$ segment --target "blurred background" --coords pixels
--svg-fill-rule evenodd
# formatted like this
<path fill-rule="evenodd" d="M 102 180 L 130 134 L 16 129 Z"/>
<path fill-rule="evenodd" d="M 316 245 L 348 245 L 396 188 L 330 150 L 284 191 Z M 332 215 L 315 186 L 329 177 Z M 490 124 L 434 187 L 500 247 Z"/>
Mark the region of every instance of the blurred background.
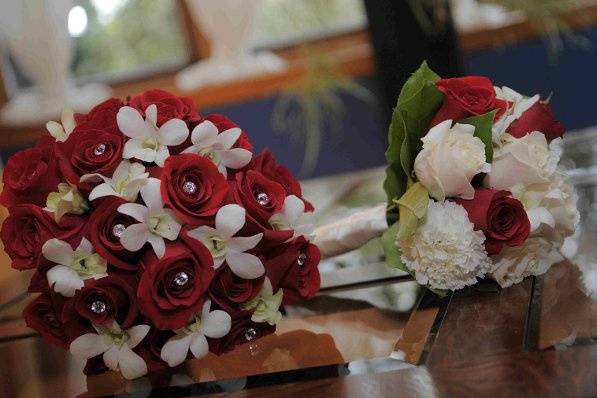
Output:
<path fill-rule="evenodd" d="M 1 0 L 0 21 L 0 156 L 4 161 L 17 150 L 32 144 L 44 129 L 45 122 L 57 118 L 64 105 L 83 111 L 106 97 L 134 95 L 149 88 L 161 88 L 194 98 L 203 113 L 224 113 L 243 127 L 250 135 L 258 150 L 268 147 L 302 178 L 330 175 L 381 166 L 384 162 L 387 121 L 400 87 L 411 72 L 426 58 L 441 75 L 481 74 L 489 76 L 499 85 L 509 85 L 526 94 L 551 95 L 554 111 L 570 131 L 597 125 L 597 115 L 592 95 L 597 89 L 595 44 L 597 40 L 597 0 L 185 0 Z"/>

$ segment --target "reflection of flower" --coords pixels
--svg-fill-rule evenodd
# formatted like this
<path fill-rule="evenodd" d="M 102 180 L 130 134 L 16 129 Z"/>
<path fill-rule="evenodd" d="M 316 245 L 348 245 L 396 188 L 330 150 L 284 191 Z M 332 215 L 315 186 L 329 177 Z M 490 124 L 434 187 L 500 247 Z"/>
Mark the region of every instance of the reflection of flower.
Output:
<path fill-rule="evenodd" d="M 120 371 L 126 379 L 134 379 L 142 376 L 147 373 L 147 366 L 144 360 L 132 350 L 142 341 L 150 330 L 150 326 L 146 325 L 138 325 L 124 331 L 114 322 L 110 328 L 98 326 L 94 326 L 98 334 L 92 333 L 84 334 L 73 341 L 70 346 L 70 351 L 74 356 L 85 359 L 90 359 L 103 353 L 103 361 L 108 368 L 115 371 Z"/>
<path fill-rule="evenodd" d="M 416 280 L 420 283 L 438 289 L 459 289 L 477 282 L 476 277 L 482 277 L 490 269 L 490 262 L 483 245 L 485 238 L 482 232 L 473 230 L 473 225 L 469 220 L 465 209 L 461 206 L 452 202 L 436 202 L 430 201 L 425 223 L 420 226 L 413 236 L 406 240 L 396 241 L 402 252 L 402 260 L 405 264 L 415 275 Z"/>
<path fill-rule="evenodd" d="M 207 300 L 203 306 L 202 312 L 200 317 L 196 316 L 192 318 L 189 324 L 185 327 L 176 331 L 177 334 L 168 340 L 161 350 L 161 357 L 171 367 L 179 365 L 186 359 L 189 349 L 196 358 L 201 358 L 208 354 L 209 350 L 208 342 L 206 337 L 215 338 L 219 338 L 225 336 L 229 331 L 231 327 L 231 319 L 230 315 L 221 310 L 210 311 L 211 301 Z"/>
<path fill-rule="evenodd" d="M 245 251 L 252 249 L 258 244 L 261 239 L 263 234 L 258 234 L 248 237 L 237 237 L 233 236 L 245 225 L 245 209 L 235 204 L 232 204 L 221 207 L 216 215 L 215 224 L 215 229 L 208 226 L 202 226 L 194 229 L 188 232 L 189 236 L 202 242 L 210 251 L 213 256 L 215 268 L 219 267 L 222 263 L 226 262 L 232 271 L 237 275 L 246 279 L 254 279 L 259 277 L 264 273 L 264 269 L 261 259 Z"/>
<path fill-rule="evenodd" d="M 42 252 L 45 258 L 57 264 L 47 271 L 48 282 L 50 287 L 57 292 L 67 297 L 72 297 L 76 290 L 84 287 L 84 280 L 91 278 L 97 279 L 106 276 L 107 265 L 106 261 L 93 251 L 92 245 L 86 238 L 82 238 L 80 244 L 74 251 L 68 243 L 57 239 L 50 239 L 42 246 Z"/>

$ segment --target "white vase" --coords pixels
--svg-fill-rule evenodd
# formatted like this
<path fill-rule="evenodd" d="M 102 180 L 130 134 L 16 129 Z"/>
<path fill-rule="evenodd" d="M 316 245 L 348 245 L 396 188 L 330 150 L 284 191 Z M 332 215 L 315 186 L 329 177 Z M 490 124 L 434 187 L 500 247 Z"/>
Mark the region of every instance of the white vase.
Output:
<path fill-rule="evenodd" d="M 211 54 L 208 59 L 202 60 L 180 72 L 177 76 L 176 82 L 179 89 L 187 91 L 195 90 L 208 85 L 216 85 L 264 74 L 281 72 L 287 69 L 287 64 L 284 60 L 270 52 L 265 51 L 250 53 L 247 48 L 248 40 L 251 34 L 256 13 L 261 0 L 186 0 L 189 9 L 194 22 L 205 34 L 211 44 Z"/>
<path fill-rule="evenodd" d="M 66 106 L 83 113 L 94 105 L 110 96 L 110 90 L 103 85 L 91 84 L 77 88 L 71 83 L 70 75 L 73 41 L 68 32 L 67 21 L 69 12 L 73 4 L 72 0 L 31 0 L 15 1 L 3 0 L 0 16 L 0 33 L 20 70 L 32 81 L 33 87 L 17 92 L 0 112 L 0 119 L 4 124 L 15 125 L 34 125 L 55 118 Z"/>

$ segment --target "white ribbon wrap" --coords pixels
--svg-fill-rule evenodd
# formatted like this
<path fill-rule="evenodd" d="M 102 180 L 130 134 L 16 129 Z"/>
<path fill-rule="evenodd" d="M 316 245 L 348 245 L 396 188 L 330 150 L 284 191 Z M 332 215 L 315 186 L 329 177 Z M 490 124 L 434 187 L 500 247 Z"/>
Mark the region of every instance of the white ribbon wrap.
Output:
<path fill-rule="evenodd" d="M 388 227 L 386 219 L 386 204 L 380 204 L 380 205 L 357 212 L 341 220 L 317 228 L 314 232 L 314 244 L 318 246 L 323 259 L 346 253 L 359 248 L 371 240 L 382 235 Z"/>

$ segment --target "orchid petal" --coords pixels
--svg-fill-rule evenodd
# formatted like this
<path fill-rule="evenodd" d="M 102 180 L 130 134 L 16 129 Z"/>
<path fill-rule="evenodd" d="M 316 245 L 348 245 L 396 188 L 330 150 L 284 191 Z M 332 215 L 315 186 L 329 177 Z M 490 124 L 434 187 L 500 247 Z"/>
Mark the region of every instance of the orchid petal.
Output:
<path fill-rule="evenodd" d="M 121 372 L 123 377 L 128 380 L 135 379 L 147 374 L 148 370 L 147 366 L 143 358 L 131 350 L 127 345 L 123 345 L 120 349 L 118 358 L 119 368 Z"/>
<path fill-rule="evenodd" d="M 163 145 L 173 146 L 182 144 L 187 138 L 189 134 L 188 128 L 185 122 L 179 119 L 171 119 L 165 123 L 159 128 L 158 133 L 158 138 L 159 142 Z"/>
<path fill-rule="evenodd" d="M 285 198 L 284 204 L 283 211 L 287 220 L 290 225 L 294 225 L 304 212 L 305 206 L 304 202 L 295 195 L 290 195 Z"/>
<path fill-rule="evenodd" d="M 193 335 L 185 335 L 183 334 L 174 336 L 168 340 L 161 350 L 160 356 L 170 367 L 174 367 L 182 363 L 186 359 L 190 346 Z"/>
<path fill-rule="evenodd" d="M 118 371 L 119 351 L 118 347 L 114 346 L 111 346 L 103 355 L 103 360 L 106 366 L 113 371 Z"/>
<path fill-rule="evenodd" d="M 124 147 L 123 152 L 123 158 L 127 159 L 134 158 L 141 160 L 145 162 L 153 162 L 156 158 L 156 151 L 152 149 L 143 147 L 143 141 L 140 139 L 132 138 L 127 141 Z"/>
<path fill-rule="evenodd" d="M 146 325 L 138 325 L 132 327 L 126 331 L 130 338 L 127 342 L 128 345 L 131 349 L 136 347 L 146 336 L 150 330 L 150 326 Z"/>
<path fill-rule="evenodd" d="M 241 134 L 241 128 L 231 128 L 221 133 L 216 137 L 216 141 L 218 149 L 224 149 L 229 150 L 236 142 Z"/>
<path fill-rule="evenodd" d="M 211 227 L 207 226 L 201 226 L 188 231 L 188 236 L 201 242 L 206 242 L 210 239 L 209 238 L 215 235 L 218 235 L 218 231 L 215 229 Z"/>
<path fill-rule="evenodd" d="M 73 297 L 76 291 L 84 286 L 84 282 L 74 270 L 69 267 L 62 265 L 57 265 L 48 270 L 46 274 L 49 286 L 58 293 L 66 297 Z"/>
<path fill-rule="evenodd" d="M 164 145 L 160 145 L 160 146 L 155 154 L 155 161 L 154 159 L 155 164 L 163 168 L 166 160 L 170 155 L 168 148 Z"/>
<path fill-rule="evenodd" d="M 226 335 L 230 331 L 231 327 L 231 316 L 227 313 L 221 310 L 216 310 L 209 313 L 201 318 L 201 332 L 206 336 L 212 338 L 220 338 Z"/>
<path fill-rule="evenodd" d="M 134 224 L 127 227 L 120 237 L 120 241 L 123 247 L 129 251 L 134 252 L 140 250 L 149 239 L 151 235 L 152 236 L 145 224 Z"/>
<path fill-rule="evenodd" d="M 71 354 L 78 358 L 84 359 L 88 359 L 94 357 L 103 353 L 107 351 L 110 347 L 107 345 L 103 336 L 93 333 L 87 333 L 76 338 L 70 345 L 69 350 Z"/>
<path fill-rule="evenodd" d="M 71 246 L 68 243 L 58 239 L 53 238 L 45 242 L 42 248 L 42 253 L 46 259 L 54 263 L 63 265 L 70 266 L 74 259 L 75 253 Z"/>
<path fill-rule="evenodd" d="M 134 203 L 124 203 L 118 207 L 118 212 L 129 216 L 140 222 L 145 222 L 149 217 L 149 212 L 148 208 L 140 204 Z"/>
<path fill-rule="evenodd" d="M 117 114 L 117 123 L 120 130 L 123 134 L 131 138 L 139 138 L 143 137 L 147 135 L 147 128 L 145 122 L 140 114 L 137 110 L 129 106 L 125 106 L 120 108 Z"/>
<path fill-rule="evenodd" d="M 161 195 L 160 190 L 161 184 L 161 180 L 154 178 L 148 178 L 144 186 L 140 188 L 141 195 L 147 207 L 150 211 L 156 209 L 154 210 L 162 209 L 164 206 Z"/>
<path fill-rule="evenodd" d="M 158 258 L 162 258 L 164 256 L 165 252 L 165 245 L 164 238 L 160 236 L 152 234 L 149 234 L 147 240 L 149 242 Z"/>
<path fill-rule="evenodd" d="M 236 275 L 244 279 L 256 279 L 265 273 L 265 269 L 260 259 L 252 254 L 235 252 L 227 252 L 226 257 L 226 261 L 232 272 Z"/>
<path fill-rule="evenodd" d="M 234 237 L 229 239 L 226 243 L 227 250 L 237 252 L 244 252 L 248 250 L 253 249 L 261 240 L 264 234 L 260 233 L 253 236 L 247 237 Z"/>
<path fill-rule="evenodd" d="M 83 237 L 80 242 L 79 246 L 77 247 L 76 252 L 86 254 L 91 254 L 94 252 L 93 247 L 90 241 Z"/>
<path fill-rule="evenodd" d="M 157 121 L 157 105 L 153 104 L 151 104 L 145 109 L 146 122 L 148 121 L 150 122 L 152 127 L 156 125 Z"/>
<path fill-rule="evenodd" d="M 250 161 L 252 157 L 252 153 L 246 149 L 240 148 L 234 148 L 229 150 L 220 152 L 220 159 L 221 163 L 228 167 L 232 169 L 239 169 L 247 165 Z"/>
<path fill-rule="evenodd" d="M 191 137 L 191 142 L 196 146 L 204 148 L 213 146 L 216 141 L 218 134 L 218 130 L 216 126 L 209 120 L 205 120 L 195 127 L 192 132 Z"/>
<path fill-rule="evenodd" d="M 110 184 L 106 183 L 102 183 L 94 188 L 93 189 L 90 194 L 88 199 L 91 201 L 101 197 L 112 196 L 120 196 L 113 188 Z"/>
<path fill-rule="evenodd" d="M 245 209 L 235 204 L 229 204 L 220 208 L 216 215 L 215 223 L 218 233 L 224 238 L 230 238 L 244 226 L 245 222 Z"/>
<path fill-rule="evenodd" d="M 208 354 L 209 350 L 209 346 L 207 340 L 204 335 L 195 333 L 197 334 L 192 334 L 192 338 L 190 346 L 190 350 L 194 356 L 194 357 L 199 359 L 204 357 Z"/>
<path fill-rule="evenodd" d="M 162 237 L 172 241 L 176 239 L 182 227 L 175 217 L 173 212 L 168 209 L 164 209 L 161 218 L 160 222 L 157 227 L 156 232 Z"/>

